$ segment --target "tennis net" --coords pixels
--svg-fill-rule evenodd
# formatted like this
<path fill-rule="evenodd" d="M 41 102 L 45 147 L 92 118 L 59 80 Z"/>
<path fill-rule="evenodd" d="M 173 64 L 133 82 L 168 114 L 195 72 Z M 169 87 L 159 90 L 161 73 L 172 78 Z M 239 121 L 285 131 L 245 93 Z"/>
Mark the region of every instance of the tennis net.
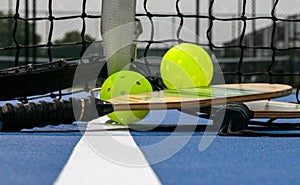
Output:
<path fill-rule="evenodd" d="M 231 83 L 258 82 L 283 83 L 298 86 L 299 82 L 299 54 L 300 14 L 299 9 L 300 5 L 297 1 L 287 4 L 282 0 L 273 0 L 263 1 L 229 0 L 225 2 L 218 0 L 167 0 L 163 1 L 155 0 L 138 0 L 132 5 L 136 7 L 136 19 L 139 23 L 137 29 L 139 33 L 135 40 L 137 44 L 137 58 L 153 56 L 161 57 L 173 45 L 184 42 L 194 43 L 210 49 L 214 54 L 222 69 L 226 82 Z M 81 62 L 89 45 L 96 42 L 102 43 L 103 39 L 100 30 L 102 15 L 102 1 L 84 0 L 74 2 L 70 0 L 50 0 L 46 1 L 26 0 L 7 0 L 0 9 L 0 32 L 2 36 L 0 40 L 0 70 L 1 84 L 7 82 L 7 76 L 17 76 L 20 72 L 28 70 L 28 66 L 44 65 L 43 69 L 55 66 L 73 65 Z M 68 83 L 57 82 L 48 91 L 61 90 L 71 85 L 71 78 Z M 1 94 L 2 97 L 8 96 L 14 90 L 15 85 L 6 86 L 6 94 Z M 103 52 L 100 47 L 97 56 L 97 61 L 102 61 L 104 56 Z M 64 73 L 60 73 L 48 77 L 58 80 Z M 31 95 L 36 93 L 14 94 L 15 97 Z M 28 85 L 21 87 L 30 91 Z M 46 89 L 37 93 L 46 93 Z M 40 83 L 33 88 L 40 88 Z M 151 65 L 150 59 L 146 64 Z M 69 70 L 71 75 L 73 70 Z"/>

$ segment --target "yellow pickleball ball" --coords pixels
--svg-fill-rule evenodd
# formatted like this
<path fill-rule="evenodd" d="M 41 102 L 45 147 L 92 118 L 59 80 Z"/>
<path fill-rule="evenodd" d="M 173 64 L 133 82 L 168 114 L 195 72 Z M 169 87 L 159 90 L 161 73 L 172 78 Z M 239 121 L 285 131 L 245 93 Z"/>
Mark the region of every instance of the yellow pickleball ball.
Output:
<path fill-rule="evenodd" d="M 188 43 L 183 43 L 173 47 L 167 51 L 165 55 L 163 56 L 160 68 L 161 76 L 165 85 L 169 89 L 191 88 L 192 87 L 208 86 L 213 78 L 213 63 L 208 53 L 201 47 L 197 45 Z"/>
<path fill-rule="evenodd" d="M 102 86 L 100 93 L 100 99 L 104 100 L 108 100 L 116 97 L 131 94 L 135 94 L 145 92 L 152 92 L 152 87 L 148 80 L 143 76 L 137 72 L 129 71 L 120 71 L 113 74 L 105 80 Z M 113 121 L 122 124 L 130 124 L 139 121 L 145 117 L 150 111 L 117 111 L 107 115 Z"/>

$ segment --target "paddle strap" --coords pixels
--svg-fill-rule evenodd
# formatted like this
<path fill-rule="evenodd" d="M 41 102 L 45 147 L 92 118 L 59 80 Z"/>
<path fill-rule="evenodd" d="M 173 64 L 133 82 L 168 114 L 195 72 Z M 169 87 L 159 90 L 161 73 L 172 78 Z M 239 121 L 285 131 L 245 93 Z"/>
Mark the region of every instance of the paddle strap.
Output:
<path fill-rule="evenodd" d="M 290 130 L 299 130 L 300 126 L 299 124 L 291 124 L 293 123 L 285 124 L 278 124 L 272 123 L 272 119 L 264 124 L 261 122 L 251 120 L 254 114 L 246 105 L 241 102 L 230 102 L 220 108 L 216 112 L 212 119 L 217 120 L 222 120 L 222 122 L 218 134 L 221 136 L 232 136 L 255 137 L 300 137 L 300 133 L 294 132 L 287 132 Z M 253 128 L 248 125 L 257 125 Z M 279 131 L 285 131 L 280 133 Z M 217 125 L 218 123 L 213 122 Z"/>
<path fill-rule="evenodd" d="M 221 126 L 219 130 L 219 135 L 226 135 L 237 134 L 241 131 L 243 131 L 247 129 L 249 121 L 253 118 L 253 111 L 249 110 L 249 108 L 244 104 L 240 102 L 229 102 L 217 110 L 214 117 L 213 116 L 214 121 L 218 121 L 222 120 Z M 216 123 L 214 122 L 214 124 L 218 124 Z"/>

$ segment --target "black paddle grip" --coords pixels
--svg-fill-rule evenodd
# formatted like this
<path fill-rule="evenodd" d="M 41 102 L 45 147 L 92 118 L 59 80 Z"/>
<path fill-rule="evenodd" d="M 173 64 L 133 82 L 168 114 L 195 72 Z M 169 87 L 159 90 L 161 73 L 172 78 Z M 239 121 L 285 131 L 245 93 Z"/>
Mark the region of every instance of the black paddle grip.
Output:
<path fill-rule="evenodd" d="M 35 127 L 43 127 L 49 125 L 70 124 L 76 121 L 89 121 L 91 120 L 107 114 L 113 112 L 113 106 L 108 102 L 93 98 L 94 97 L 87 97 L 89 98 L 81 99 L 71 98 L 68 100 L 59 101 L 57 100 L 50 102 L 41 101 L 37 103 L 18 104 L 14 105 L 8 103 L 0 108 L 0 131 L 19 131 L 25 128 L 28 129 Z"/>

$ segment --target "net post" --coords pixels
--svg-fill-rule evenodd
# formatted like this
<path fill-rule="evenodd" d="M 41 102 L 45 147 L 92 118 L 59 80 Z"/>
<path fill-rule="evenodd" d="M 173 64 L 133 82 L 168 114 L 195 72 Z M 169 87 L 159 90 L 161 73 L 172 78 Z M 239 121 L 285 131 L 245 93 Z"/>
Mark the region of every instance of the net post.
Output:
<path fill-rule="evenodd" d="M 103 0 L 102 3 L 101 33 L 103 37 L 104 45 L 104 54 L 107 58 L 108 64 L 108 74 L 110 75 L 125 68 L 128 68 L 133 56 L 134 46 L 133 40 L 134 40 L 135 18 L 136 0 L 129 0 L 125 1 L 115 0 Z"/>

